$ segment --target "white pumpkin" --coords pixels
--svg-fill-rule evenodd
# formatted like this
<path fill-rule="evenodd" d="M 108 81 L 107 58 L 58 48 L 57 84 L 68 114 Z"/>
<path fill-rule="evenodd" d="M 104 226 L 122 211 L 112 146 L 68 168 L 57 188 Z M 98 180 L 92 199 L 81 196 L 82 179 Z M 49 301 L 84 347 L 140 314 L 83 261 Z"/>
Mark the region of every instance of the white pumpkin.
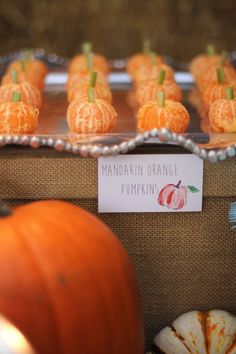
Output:
<path fill-rule="evenodd" d="M 206 313 L 195 311 L 189 312 L 182 315 L 175 320 L 172 325 L 161 330 L 154 338 L 154 344 L 162 353 L 169 354 L 236 354 L 236 317 L 224 311 L 218 310 L 214 310 Z"/>

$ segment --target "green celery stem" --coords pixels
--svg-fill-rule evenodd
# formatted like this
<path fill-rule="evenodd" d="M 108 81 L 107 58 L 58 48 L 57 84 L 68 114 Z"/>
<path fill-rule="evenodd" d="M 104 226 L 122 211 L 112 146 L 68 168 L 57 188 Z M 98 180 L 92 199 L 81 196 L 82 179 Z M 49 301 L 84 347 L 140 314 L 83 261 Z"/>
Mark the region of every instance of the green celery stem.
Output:
<path fill-rule="evenodd" d="M 158 106 L 162 108 L 165 107 L 165 92 L 157 92 L 157 100 Z"/>
<path fill-rule="evenodd" d="M 150 53 L 151 49 L 151 43 L 150 39 L 145 39 L 143 42 L 143 50 L 142 50 L 144 54 L 148 55 Z"/>
<path fill-rule="evenodd" d="M 226 90 L 226 96 L 228 100 L 233 100 L 234 98 L 234 92 L 233 87 L 227 87 Z"/>
<path fill-rule="evenodd" d="M 93 87 L 89 87 L 88 90 L 88 102 L 91 103 L 95 103 L 95 96 L 94 89 Z"/>
<path fill-rule="evenodd" d="M 157 65 L 157 58 L 155 53 L 152 52 L 148 55 L 150 55 L 150 59 L 151 63 L 153 66 Z"/>
<path fill-rule="evenodd" d="M 25 63 L 26 65 L 25 61 L 21 61 L 21 69 L 23 73 L 25 70 Z"/>
<path fill-rule="evenodd" d="M 87 53 L 86 57 L 87 59 L 87 68 L 88 70 L 92 70 L 93 64 L 93 54 L 94 53 L 91 52 Z"/>
<path fill-rule="evenodd" d="M 86 42 L 82 44 L 82 52 L 85 56 L 86 55 L 92 51 L 92 46 L 91 42 Z"/>
<path fill-rule="evenodd" d="M 17 70 L 13 70 L 11 73 L 12 82 L 15 84 L 19 84 L 18 75 L 18 74 Z"/>
<path fill-rule="evenodd" d="M 218 68 L 216 69 L 217 75 L 217 80 L 219 84 L 223 84 L 225 81 L 225 76 L 223 68 Z"/>
<path fill-rule="evenodd" d="M 158 86 L 159 85 L 163 85 L 165 78 L 165 73 L 166 75 L 165 70 L 160 70 L 157 81 Z"/>
<path fill-rule="evenodd" d="M 215 49 L 214 45 L 210 44 L 208 44 L 206 50 L 208 56 L 214 56 L 215 54 Z"/>
<path fill-rule="evenodd" d="M 220 61 L 220 65 L 223 66 L 225 63 L 228 57 L 228 54 L 224 51 L 223 50 Z"/>
<path fill-rule="evenodd" d="M 12 94 L 12 102 L 20 102 L 21 100 L 21 93 L 19 92 L 14 91 Z"/>
<path fill-rule="evenodd" d="M 91 72 L 89 86 L 95 88 L 97 79 L 97 72 Z"/>

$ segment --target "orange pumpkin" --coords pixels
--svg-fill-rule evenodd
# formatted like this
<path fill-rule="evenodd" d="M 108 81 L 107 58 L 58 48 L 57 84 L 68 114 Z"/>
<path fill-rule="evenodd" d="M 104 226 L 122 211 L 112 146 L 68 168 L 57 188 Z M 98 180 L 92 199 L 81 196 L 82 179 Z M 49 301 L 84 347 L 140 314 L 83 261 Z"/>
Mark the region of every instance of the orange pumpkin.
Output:
<path fill-rule="evenodd" d="M 156 56 L 154 55 L 152 56 L 151 57 L 151 63 L 143 65 L 137 69 L 133 77 L 134 82 L 137 86 L 141 83 L 145 81 L 151 80 L 155 80 L 158 76 L 161 70 L 165 70 L 165 76 L 167 80 L 174 80 L 174 72 L 172 68 L 169 65 L 165 64 L 161 64 L 157 65 Z"/>
<path fill-rule="evenodd" d="M 152 80 L 146 81 L 140 84 L 137 89 L 136 94 L 136 98 L 139 105 L 143 105 L 149 101 L 153 101 L 156 99 L 156 95 L 158 91 L 161 92 L 165 92 L 166 98 L 167 100 L 181 101 L 182 97 L 182 93 L 181 89 L 174 81 L 166 80 L 165 79 L 165 70 L 161 70 L 159 73 L 158 78 L 157 80 Z"/>
<path fill-rule="evenodd" d="M 185 107 L 181 103 L 169 100 L 165 100 L 165 92 L 157 92 L 157 100 L 153 101 L 150 101 L 142 106 L 140 108 L 137 115 L 138 124 L 138 128 L 142 131 L 150 130 L 156 128 L 168 128 L 174 132 L 179 133 L 183 133 L 187 130 L 190 120 L 189 115 Z"/>
<path fill-rule="evenodd" d="M 215 101 L 222 98 L 226 98 L 226 88 L 230 85 L 234 88 L 236 88 L 236 80 L 234 81 L 230 81 L 226 80 L 225 76 L 224 71 L 222 68 L 218 68 L 217 70 L 216 68 L 215 77 L 218 79 L 213 82 L 209 84 L 202 90 L 201 94 L 201 98 L 203 103 L 207 110 L 208 108 L 209 110 L 210 105 Z"/>
<path fill-rule="evenodd" d="M 213 131 L 216 132 L 220 132 L 231 133 L 236 132 L 236 100 L 234 96 L 234 92 L 232 87 L 228 87 L 226 90 L 226 98 L 224 98 L 217 100 L 210 106 L 209 115 L 209 120 Z"/>
<path fill-rule="evenodd" d="M 87 98 L 87 95 L 88 87 L 94 87 L 94 93 L 96 98 L 102 99 L 108 101 L 110 104 L 112 101 L 112 94 L 110 89 L 106 86 L 99 84 L 96 83 L 97 73 L 95 72 L 91 72 L 89 82 L 83 82 L 77 85 L 74 85 L 68 92 L 68 99 L 69 103 L 73 101 L 74 100 L 83 100 Z"/>
<path fill-rule="evenodd" d="M 94 89 L 90 87 L 88 90 L 88 99 L 80 101 L 72 101 L 68 108 L 67 113 L 67 120 L 69 128 L 72 132 L 81 133 L 81 134 L 88 133 L 104 133 L 108 132 L 114 128 L 116 121 L 117 114 L 112 105 L 108 102 L 104 100 L 100 99 L 95 99 Z"/>
<path fill-rule="evenodd" d="M 41 91 L 43 90 L 44 84 L 44 79 L 30 71 L 26 71 L 23 66 L 21 70 L 17 71 L 18 80 L 20 83 L 24 81 L 31 83 L 33 85 Z M 1 85 L 6 85 L 12 83 L 12 75 L 10 71 L 9 71 L 3 76 L 2 80 Z"/>
<path fill-rule="evenodd" d="M 38 113 L 39 115 L 38 109 L 34 109 L 31 105 L 27 105 L 21 101 L 21 94 L 17 92 L 13 92 L 12 101 L 8 103 L 4 103 L 0 104 L 0 134 L 25 134 L 32 133 L 38 125 Z"/>
<path fill-rule="evenodd" d="M 132 56 L 128 61 L 127 66 L 127 71 L 132 78 L 135 74 L 137 69 L 144 65 L 150 65 L 151 63 L 151 45 L 149 40 L 145 40 L 143 43 L 143 49 L 141 53 L 137 53 Z M 163 63 L 163 60 L 161 56 L 157 56 L 156 54 L 156 64 L 160 64 Z"/>
<path fill-rule="evenodd" d="M 35 59 L 29 59 L 25 60 L 15 60 L 10 63 L 7 68 L 7 71 L 10 72 L 13 70 L 21 71 L 22 67 L 22 62 L 25 66 L 25 70 L 28 72 L 32 72 L 36 75 L 41 76 L 39 77 L 44 77 L 47 75 L 48 71 L 46 64 L 44 64 L 41 60 Z"/>
<path fill-rule="evenodd" d="M 190 64 L 190 71 L 193 75 L 196 78 L 200 77 L 205 70 L 210 66 L 208 65 L 219 65 L 219 63 L 221 56 L 215 53 L 215 47 L 212 45 L 208 45 L 206 51 L 206 53 L 198 55 L 199 56 L 194 57 Z"/>
<path fill-rule="evenodd" d="M 78 54 L 74 56 L 70 62 L 68 69 L 69 73 L 76 72 L 80 71 L 85 69 L 87 65 L 87 55 L 92 52 L 92 44 L 88 42 L 84 42 L 82 46 L 82 54 Z M 94 70 L 103 72 L 106 75 L 108 75 L 110 71 L 110 66 L 108 62 L 105 57 L 99 54 L 93 54 L 93 68 Z"/>
<path fill-rule="evenodd" d="M 14 70 L 11 72 L 12 82 L 12 83 L 0 87 L 0 104 L 3 103 L 9 102 L 11 101 L 13 92 L 16 91 L 21 93 L 22 102 L 35 108 L 40 108 L 42 103 L 42 99 L 40 91 L 34 86 L 29 82 L 25 81 L 24 81 L 20 83 L 18 81 L 17 72 L 18 71 Z"/>
<path fill-rule="evenodd" d="M 127 254 L 114 234 L 98 219 L 79 207 L 60 201 L 40 201 L 17 208 L 13 212 L 2 205 L 0 209 L 0 227 L 1 233 L 0 256 L 0 312 L 8 318 L 30 341 L 37 352 L 45 354 L 90 354 L 94 353 L 113 354 L 144 354 L 143 326 L 140 299 L 136 278 Z"/>

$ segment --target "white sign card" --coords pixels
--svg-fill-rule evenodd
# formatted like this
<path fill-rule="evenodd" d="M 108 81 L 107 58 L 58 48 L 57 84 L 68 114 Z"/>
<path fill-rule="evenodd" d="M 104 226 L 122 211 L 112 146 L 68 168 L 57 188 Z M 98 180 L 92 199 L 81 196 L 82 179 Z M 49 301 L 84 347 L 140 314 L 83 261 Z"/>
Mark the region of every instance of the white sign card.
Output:
<path fill-rule="evenodd" d="M 141 212 L 196 212 L 202 210 L 203 178 L 203 161 L 195 155 L 189 154 L 162 154 L 160 155 L 122 155 L 114 157 L 109 157 L 99 158 L 98 165 L 98 211 L 102 213 Z"/>

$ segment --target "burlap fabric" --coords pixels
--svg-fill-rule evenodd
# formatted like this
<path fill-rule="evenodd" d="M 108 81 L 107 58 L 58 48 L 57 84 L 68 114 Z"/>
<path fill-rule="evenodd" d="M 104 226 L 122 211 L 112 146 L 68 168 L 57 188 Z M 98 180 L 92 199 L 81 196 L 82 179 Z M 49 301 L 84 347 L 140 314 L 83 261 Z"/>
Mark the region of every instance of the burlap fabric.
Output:
<path fill-rule="evenodd" d="M 236 200 L 236 167 L 235 160 L 229 160 L 217 165 L 206 163 L 204 171 L 204 200 L 202 213 L 144 214 L 100 214 L 99 217 L 105 221 L 118 236 L 130 255 L 138 276 L 142 294 L 147 344 L 147 349 L 150 349 L 152 339 L 156 332 L 171 322 L 182 313 L 194 309 L 206 310 L 218 308 L 236 313 L 236 234 L 230 231 L 227 216 L 230 202 Z M 97 214 L 97 161 L 92 159 L 81 159 L 72 155 L 59 154 L 53 151 L 38 151 L 7 149 L 0 152 L 0 196 L 12 205 L 26 202 L 30 200 L 49 198 L 61 198 L 80 205 L 93 213 Z"/>

